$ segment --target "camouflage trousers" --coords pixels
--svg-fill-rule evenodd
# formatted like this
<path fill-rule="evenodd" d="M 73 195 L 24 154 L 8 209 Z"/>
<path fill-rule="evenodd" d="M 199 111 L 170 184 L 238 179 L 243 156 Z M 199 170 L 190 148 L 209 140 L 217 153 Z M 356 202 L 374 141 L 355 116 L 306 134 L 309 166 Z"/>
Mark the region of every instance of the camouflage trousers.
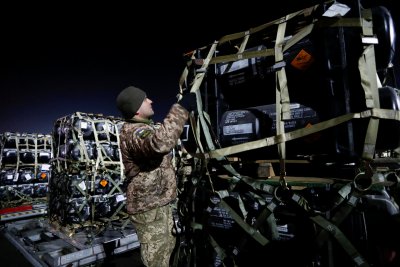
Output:
<path fill-rule="evenodd" d="M 141 256 L 143 263 L 148 267 L 168 267 L 171 255 L 175 246 L 176 238 L 172 235 L 173 223 L 174 225 L 171 205 L 167 205 L 155 208 L 151 210 L 131 215 L 130 218 L 135 227 L 140 244 Z"/>

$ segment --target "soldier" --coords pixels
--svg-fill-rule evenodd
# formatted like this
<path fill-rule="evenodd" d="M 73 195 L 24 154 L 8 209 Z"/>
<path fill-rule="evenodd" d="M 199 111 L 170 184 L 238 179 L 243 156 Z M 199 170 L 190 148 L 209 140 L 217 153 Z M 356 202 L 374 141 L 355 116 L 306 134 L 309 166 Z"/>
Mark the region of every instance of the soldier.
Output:
<path fill-rule="evenodd" d="M 175 237 L 172 233 L 173 224 L 172 205 L 177 196 L 177 189 L 175 171 L 172 161 L 172 150 L 176 146 L 190 112 L 196 108 L 196 97 L 194 93 L 185 94 L 178 103 L 173 104 L 162 123 L 154 123 L 151 118 L 154 114 L 151 101 L 143 90 L 133 86 L 129 86 L 120 92 L 116 100 L 117 106 L 126 121 L 121 128 L 120 139 L 121 156 L 124 166 L 125 175 L 128 182 L 126 193 L 126 206 L 131 220 L 135 227 L 140 244 L 142 262 L 149 267 L 158 267 L 169 266 L 170 258 L 176 242 Z"/>

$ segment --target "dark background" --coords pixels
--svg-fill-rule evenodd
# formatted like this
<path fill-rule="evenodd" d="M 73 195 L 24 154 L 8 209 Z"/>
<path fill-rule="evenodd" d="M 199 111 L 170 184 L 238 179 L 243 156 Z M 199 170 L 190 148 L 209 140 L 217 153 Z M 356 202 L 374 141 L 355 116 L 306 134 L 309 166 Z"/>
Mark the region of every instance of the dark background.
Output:
<path fill-rule="evenodd" d="M 253 4 L 249 2 L 216 6 L 205 2 L 196 2 L 176 4 L 149 2 L 122 5 L 97 2 L 92 5 L 73 4 L 69 2 L 39 6 L 35 3 L 30 6 L 25 3 L 3 8 L 0 20 L 1 51 L 0 58 L 0 132 L 50 133 L 56 119 L 69 115 L 75 112 L 96 113 L 113 116 L 120 116 L 115 104 L 115 97 L 125 86 L 134 85 L 146 90 L 156 112 L 155 120 L 161 120 L 167 112 L 171 104 L 176 102 L 176 96 L 179 90 L 179 78 L 185 66 L 183 54 L 194 49 L 209 44 L 225 35 L 247 30 L 297 10 L 324 1 L 301 0 L 303 1 L 284 1 Z M 398 12 L 393 9 L 394 1 L 381 1 L 377 0 L 364 2 L 377 2 L 390 8 L 393 17 L 398 21 Z M 395 66 L 399 65 L 397 56 Z"/>

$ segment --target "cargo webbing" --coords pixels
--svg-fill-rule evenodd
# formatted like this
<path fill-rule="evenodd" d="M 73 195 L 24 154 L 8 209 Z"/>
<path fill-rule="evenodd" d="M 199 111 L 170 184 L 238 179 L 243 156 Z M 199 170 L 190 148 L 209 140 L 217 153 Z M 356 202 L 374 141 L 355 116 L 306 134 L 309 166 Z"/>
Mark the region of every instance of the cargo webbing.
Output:
<path fill-rule="evenodd" d="M 97 227 L 102 226 L 116 220 L 129 220 L 127 214 L 123 212 L 125 205 L 125 195 L 123 187 L 125 178 L 119 142 L 119 131 L 124 121 L 120 118 L 98 114 L 76 112 L 71 115 L 58 119 L 55 125 L 58 136 L 54 143 L 56 157 L 54 161 L 56 169 L 52 178 L 55 184 L 60 183 L 65 184 L 69 190 L 63 190 L 55 185 L 51 190 L 50 200 L 60 202 L 60 206 L 50 205 L 52 220 L 59 220 L 61 224 L 77 222 L 81 228 L 85 222 Z M 121 227 L 126 227 L 128 222 L 124 222 Z"/>
<path fill-rule="evenodd" d="M 218 205 L 227 210 L 230 216 L 237 222 L 240 227 L 244 230 L 252 237 L 263 246 L 269 243 L 269 240 L 262 235 L 259 231 L 248 224 L 243 220 L 241 216 L 236 213 L 222 198 Z"/>
<path fill-rule="evenodd" d="M 278 239 L 278 233 L 276 221 L 274 214 L 274 211 L 277 206 L 279 206 L 279 200 L 274 198 L 270 203 L 266 204 L 264 198 L 254 193 L 250 192 L 252 196 L 260 201 L 265 206 L 261 212 L 258 216 L 254 224 L 250 225 L 241 217 L 246 218 L 247 213 L 240 195 L 231 192 L 226 190 L 216 191 L 221 201 L 226 197 L 231 196 L 235 197 L 238 201 L 238 203 L 242 216 L 236 213 L 226 202 L 222 203 L 219 203 L 231 216 L 234 221 L 239 224 L 244 231 L 249 235 L 247 236 L 253 238 L 257 241 L 262 245 L 266 245 L 269 241 L 259 232 L 259 228 L 266 222 L 269 227 L 272 239 Z M 243 176 L 241 180 L 255 189 L 274 194 L 276 187 L 266 184 L 264 179 L 264 181 L 253 180 L 249 177 Z M 237 248 L 240 251 L 247 242 L 247 237 L 244 237 L 240 243 Z"/>
<path fill-rule="evenodd" d="M 211 234 L 210 236 L 209 234 L 209 241 L 212 246 L 214 250 L 222 261 L 223 260 L 226 258 L 226 254 L 224 250 L 221 247 L 216 241 Z"/>
<path fill-rule="evenodd" d="M 355 184 L 355 180 L 344 185 L 338 190 L 336 200 L 334 201 L 334 205 L 330 210 L 335 212 L 330 220 L 319 215 L 315 216 L 310 216 L 310 219 L 319 225 L 323 230 L 319 231 L 315 239 L 318 247 L 321 247 L 328 239 L 328 234 L 331 234 L 338 242 L 342 246 L 344 250 L 358 266 L 370 266 L 338 227 L 351 213 L 360 201 L 360 198 L 364 192 L 372 188 L 372 186 L 393 186 L 398 181 L 388 181 L 384 175 L 380 173 L 374 173 L 373 178 L 371 181 L 371 185 L 363 190 L 358 190 L 358 188 Z M 308 210 L 304 203 L 305 201 L 301 195 L 294 193 L 292 199 L 307 211 Z M 355 187 L 351 187 L 354 183 Z"/>
<path fill-rule="evenodd" d="M 293 13 L 281 18 L 244 32 L 225 36 L 219 40 L 219 44 L 241 38 L 246 38 L 237 54 L 210 57 L 210 52 L 206 61 L 210 64 L 215 64 L 225 62 L 229 62 L 257 57 L 275 56 L 275 65 L 279 68 L 276 72 L 276 109 L 277 139 L 271 143 L 262 146 L 278 144 L 278 151 L 282 160 L 282 168 L 284 168 L 284 161 L 286 157 L 285 146 L 285 142 L 289 140 L 284 132 L 284 120 L 290 119 L 290 102 L 284 63 L 280 64 L 283 59 L 283 52 L 311 33 L 315 23 L 312 23 L 304 27 L 289 40 L 284 40 L 286 23 L 291 19 L 301 14 L 305 15 L 313 11 L 318 5 Z M 276 44 L 274 50 L 270 49 L 264 49 L 257 51 L 252 51 L 244 52 L 245 43 L 251 34 L 261 31 L 273 25 L 278 25 L 276 40 Z M 377 93 L 373 88 L 377 88 L 375 78 L 370 79 L 376 75 L 371 75 L 371 72 L 376 73 L 374 66 L 374 57 L 373 48 L 368 47 L 365 51 L 359 62 L 363 85 L 366 95 L 367 102 L 369 103 L 371 92 Z M 319 28 L 325 26 L 334 27 L 362 27 L 365 33 L 369 35 L 372 30 L 371 22 L 369 24 L 370 16 L 363 20 L 351 18 L 327 19 L 322 18 L 320 21 L 315 21 Z M 364 149 L 364 156 L 367 158 L 372 158 L 375 146 L 376 134 L 378 128 L 379 122 L 378 118 L 371 118 L 366 137 Z M 219 149 L 212 151 L 212 147 L 208 147 L 211 151 L 205 158 L 211 155 L 212 158 L 217 158 L 239 152 L 250 150 L 255 148 L 238 149 L 231 151 L 227 148 Z M 376 97 L 372 97 L 375 102 L 375 108 L 379 108 L 379 99 Z M 208 134 L 206 129 L 201 129 L 206 137 Z M 225 151 L 228 153 L 217 153 L 220 151 Z M 196 85 L 195 88 L 198 89 L 200 85 Z M 251 145 L 250 142 L 243 146 Z M 369 108 L 373 106 L 368 104 Z M 203 71 L 205 66 L 202 66 Z"/>
<path fill-rule="evenodd" d="M 82 162 L 86 162 L 87 166 L 91 165 L 90 156 L 89 158 L 88 152 L 86 148 L 85 143 L 83 136 L 82 129 L 83 128 L 81 124 L 87 124 L 87 122 L 83 117 L 81 113 L 82 112 L 76 112 L 76 115 L 79 119 L 79 127 L 76 127 L 77 133 L 77 138 L 74 133 L 73 136 L 73 140 L 75 141 L 79 141 L 79 145 L 78 146 L 80 153 L 80 159 Z"/>
<path fill-rule="evenodd" d="M 222 63 L 231 62 L 239 60 L 248 59 L 252 58 L 259 57 L 273 56 L 275 52 L 274 53 L 274 49 L 269 49 L 268 48 L 264 49 L 255 51 L 246 51 L 234 54 L 229 55 L 217 56 L 211 59 L 210 64 L 215 64 Z"/>
<path fill-rule="evenodd" d="M 247 31 L 223 37 L 219 42 L 221 44 L 225 42 L 230 41 L 241 38 L 248 39 L 250 35 L 262 30 L 274 24 L 285 25 L 288 20 L 302 14 L 306 15 L 314 10 L 317 6 L 309 8 L 290 14 L 283 18 L 278 19 L 274 21 L 249 30 Z M 267 48 L 262 50 L 254 51 L 245 51 L 244 52 L 242 48 L 238 53 L 229 55 L 216 56 L 210 60 L 210 64 L 225 63 L 240 60 L 261 57 L 274 56 L 276 52 L 276 48 L 272 49 Z M 292 37 L 288 40 L 284 40 L 284 28 L 281 27 L 278 31 L 281 36 L 278 38 L 283 39 L 279 45 L 281 48 L 281 52 L 284 52 L 306 36 L 311 33 L 314 26 L 313 22 L 302 29 Z M 280 62 L 283 60 L 283 56 L 278 56 L 282 59 L 276 61 Z M 186 68 L 182 76 L 187 75 Z"/>
<path fill-rule="evenodd" d="M 203 149 L 202 151 L 204 154 L 204 147 L 201 143 L 201 139 L 200 137 L 201 133 L 204 134 L 206 141 L 208 149 L 215 149 L 214 143 L 211 137 L 210 132 L 207 121 L 205 117 L 206 115 L 203 110 L 200 92 L 199 88 L 205 76 L 206 71 L 209 65 L 211 59 L 215 53 L 218 43 L 219 42 L 214 42 L 208 53 L 208 54 L 202 65 L 200 70 L 196 73 L 195 79 L 189 91 L 196 93 L 197 109 L 197 119 L 198 121 L 197 124 L 193 116 L 190 117 L 190 123 L 193 128 L 197 130 L 193 132 L 197 144 L 197 148 Z M 221 161 L 224 168 L 238 178 L 241 176 L 222 156 L 216 159 Z M 186 68 L 181 78 L 182 83 L 185 79 L 185 75 L 187 75 L 187 70 Z M 197 127 L 198 124 L 201 128 Z"/>
<path fill-rule="evenodd" d="M 204 135 L 209 152 L 215 150 L 215 147 L 211 137 L 209 128 L 205 120 L 200 95 L 198 94 L 199 88 L 205 76 L 205 73 L 208 68 L 209 64 L 215 64 L 223 62 L 230 62 L 250 58 L 270 56 L 275 56 L 276 76 L 277 92 L 277 109 L 284 120 L 290 119 L 290 102 L 287 84 L 286 72 L 282 64 L 283 60 L 283 52 L 289 48 L 307 35 L 312 31 L 313 25 L 308 25 L 301 30 L 288 42 L 285 37 L 286 22 L 300 15 L 309 16 L 318 6 L 317 5 L 292 13 L 276 20 L 246 31 L 225 36 L 213 43 L 206 58 L 202 62 L 203 64 L 197 72 L 191 86 L 190 91 L 197 93 L 198 119 L 201 128 L 196 126 L 193 118 L 189 119 L 193 129 L 197 129 L 194 133 L 198 149 L 200 149 L 197 154 L 205 154 L 204 147 L 200 141 L 200 134 Z M 274 50 L 270 49 L 266 49 L 259 51 L 244 52 L 248 40 L 250 35 L 263 30 L 273 25 L 278 25 L 276 44 Z M 236 54 L 223 56 L 214 56 L 218 45 L 241 38 L 243 38 L 240 48 Z M 179 80 L 180 92 L 182 95 L 184 90 L 183 85 L 189 73 L 189 68 L 195 59 L 194 52 L 192 52 L 190 61 L 184 70 Z M 223 163 L 224 168 L 234 175 L 239 180 L 241 175 L 224 159 L 224 156 L 218 157 L 217 155 L 216 159 Z M 285 167 L 284 160 L 286 157 L 286 150 L 284 141 L 278 144 L 282 161 L 281 165 L 282 171 L 282 175 L 285 175 Z M 278 126 L 278 134 L 284 134 L 284 122 L 279 119 Z M 226 69 L 228 71 L 229 65 Z"/>
<path fill-rule="evenodd" d="M 275 50 L 275 65 L 281 66 L 275 73 L 276 86 L 275 90 L 276 102 L 276 134 L 283 136 L 285 133 L 285 121 L 290 119 L 290 102 L 288 89 L 287 84 L 287 79 L 283 57 L 283 48 L 285 37 L 286 24 L 286 20 L 279 24 L 276 37 Z M 278 143 L 278 151 L 280 162 L 280 176 L 282 185 L 286 188 L 286 181 L 284 180 L 286 175 L 285 158 L 286 160 L 286 145 L 285 141 Z"/>
<path fill-rule="evenodd" d="M 254 223 L 253 222 L 252 227 L 258 231 L 266 222 L 269 227 L 271 232 L 271 236 L 272 240 L 277 239 L 279 238 L 279 234 L 277 228 L 276 219 L 274 215 L 274 211 L 275 209 L 279 204 L 277 200 L 273 199 L 267 206 L 263 208 L 263 209 L 256 219 Z M 233 248 L 234 252 L 235 255 L 241 252 L 245 247 L 248 243 L 249 237 L 252 237 L 252 235 L 248 235 L 244 237 L 243 237 L 238 245 Z"/>
<path fill-rule="evenodd" d="M 354 191 L 350 192 L 348 192 L 348 193 L 343 200 L 347 199 L 347 201 L 337 209 L 336 208 L 336 206 L 332 209 L 336 209 L 335 213 L 333 215 L 330 220 L 331 223 L 337 225 L 335 226 L 339 226 L 347 217 L 353 210 L 359 201 L 359 196 L 358 192 Z M 316 244 L 320 247 L 327 241 L 329 232 L 324 230 L 319 231 L 319 232 L 316 237 Z M 343 186 L 347 188 L 348 185 Z M 344 202 L 342 200 L 342 202 L 340 204 Z"/>
<path fill-rule="evenodd" d="M 202 83 L 211 58 L 215 52 L 218 42 L 214 42 L 208 53 L 207 58 L 203 62 L 201 69 L 197 73 L 194 79 L 193 84 L 189 91 L 196 94 L 197 109 L 198 115 L 197 120 L 199 121 L 199 125 L 201 125 L 204 133 L 205 133 L 206 143 L 210 148 L 214 146 L 209 133 L 210 129 L 209 129 L 204 117 L 202 103 L 199 88 Z M 196 132 L 193 133 L 197 144 L 201 144 L 200 133 Z M 194 121 L 194 117 L 190 115 L 190 122 L 192 126 L 195 122 Z M 203 148 L 203 144 L 197 147 Z"/>
<path fill-rule="evenodd" d="M 318 132 L 335 126 L 348 121 L 352 119 L 360 119 L 372 117 L 376 118 L 396 120 L 400 121 L 400 111 L 385 109 L 377 109 L 373 108 L 375 109 L 368 110 L 358 113 L 350 113 L 315 124 L 311 127 L 304 128 L 291 131 L 292 132 L 287 132 L 283 135 L 279 135 L 273 136 L 263 139 L 258 140 L 236 145 L 218 149 L 209 152 L 204 154 L 196 154 L 195 156 L 202 158 L 215 158 L 235 154 L 241 152 L 247 151 L 264 147 L 275 145 L 282 142 L 286 142 L 292 140 Z"/>
<path fill-rule="evenodd" d="M 328 233 L 332 235 L 343 248 L 346 253 L 350 256 L 357 266 L 369 266 L 363 257 L 355 248 L 350 241 L 337 226 L 344 221 L 358 203 L 361 192 L 355 191 L 351 189 L 351 183 L 346 183 L 338 192 L 338 196 L 335 207 L 340 206 L 340 208 L 336 209 L 335 213 L 331 220 L 326 219 L 319 215 L 315 216 L 310 216 L 310 219 L 319 225 L 322 229 L 317 236 L 316 239 L 318 246 L 322 246 L 328 237 Z M 270 223 L 269 219 L 275 208 L 280 203 L 275 203 L 276 199 L 273 199 L 262 211 L 259 215 L 255 224 L 251 226 L 244 222 L 241 216 L 236 213 L 228 204 L 221 199 L 220 206 L 227 210 L 231 216 L 248 234 L 254 238 L 254 232 L 258 227 L 258 225 L 266 221 Z M 294 193 L 290 198 L 307 212 L 309 209 L 307 202 L 301 195 Z M 261 189 L 266 181 L 256 181 L 252 184 L 250 180 L 243 177 L 242 181 L 245 181 L 252 185 L 256 188 Z M 246 244 L 246 238 L 244 238 L 237 248 L 239 252 L 242 247 Z M 271 193 L 275 190 L 274 187 L 268 186 L 267 185 L 266 190 Z M 229 192 L 221 193 L 220 197 L 222 198 L 229 195 Z M 341 204 L 346 198 L 347 200 L 342 206 Z M 261 243 L 262 239 L 257 241 Z"/>
<path fill-rule="evenodd" d="M 310 218 L 321 227 L 330 233 L 337 241 L 343 248 L 344 250 L 351 258 L 356 265 L 357 266 L 365 267 L 370 266 L 357 250 L 338 227 L 319 215 Z"/>
<path fill-rule="evenodd" d="M 310 216 L 310 219 L 320 226 L 323 230 L 320 231 L 316 238 L 317 245 L 320 247 L 327 241 L 328 237 L 328 233 L 332 235 L 350 257 L 357 266 L 362 266 L 366 267 L 370 265 L 367 262 L 363 257 L 352 244 L 342 231 L 336 226 L 346 219 L 353 209 L 357 204 L 359 200 L 360 193 L 356 191 L 353 191 L 348 198 L 347 195 L 340 195 L 340 196 L 348 199 L 345 204 L 341 206 L 339 210 L 337 210 L 335 214 L 331 220 L 326 219 L 320 215 Z M 308 211 L 307 205 L 305 205 L 306 201 L 301 195 L 294 193 L 291 199 L 296 202 L 299 206 Z M 346 190 L 339 190 L 340 193 L 345 194 L 350 193 L 349 183 L 343 187 Z"/>
<path fill-rule="evenodd" d="M 364 50 L 359 60 L 359 67 L 361 80 L 361 84 L 363 88 L 365 93 L 366 103 L 367 108 L 380 108 L 380 104 L 378 90 L 377 74 L 375 58 L 374 44 L 364 44 Z M 364 143 L 362 158 L 369 161 L 373 160 L 375 152 L 375 148 L 377 136 L 379 125 L 379 119 L 377 118 L 371 117 L 368 126 Z M 365 9 L 363 13 L 362 25 L 363 35 L 369 37 L 373 36 L 372 17 L 371 9 Z"/>
<path fill-rule="evenodd" d="M 276 98 L 277 130 L 277 134 L 284 134 L 284 124 L 282 121 L 290 119 L 290 101 L 287 83 L 287 78 L 284 63 L 276 72 Z M 286 19 L 284 23 L 279 24 L 276 37 L 275 50 L 275 65 L 282 65 L 280 63 L 284 61 L 283 52 L 283 48 L 285 40 Z M 285 158 L 285 155 L 283 151 L 282 158 Z"/>
<path fill-rule="evenodd" d="M 314 27 L 314 23 L 309 24 L 302 29 L 292 38 L 287 41 L 284 45 L 280 40 L 284 35 L 284 26 L 290 19 L 300 15 L 307 15 L 319 6 L 315 6 L 296 12 L 290 14 L 284 17 L 240 33 L 227 35 L 221 38 L 217 43 L 220 44 L 241 38 L 247 38 L 252 34 L 263 30 L 273 25 L 278 25 L 278 34 L 274 51 L 271 49 L 265 49 L 258 51 L 254 51 L 242 52 L 243 45 L 237 54 L 209 57 L 211 52 L 207 58 L 206 65 L 201 66 L 203 71 L 208 67 L 208 64 L 215 64 L 223 62 L 230 62 L 243 59 L 275 55 L 278 62 L 280 55 L 276 55 L 277 51 L 281 53 L 289 48 L 310 33 Z M 318 27 L 362 27 L 365 35 L 370 35 L 372 30 L 370 9 L 364 13 L 364 19 L 356 18 L 321 18 L 315 22 Z M 375 64 L 368 64 L 374 62 L 374 54 L 370 47 L 365 50 L 363 57 L 360 60 L 360 71 L 362 78 L 363 87 L 366 93 L 367 106 L 372 107 L 369 103 L 369 96 L 371 91 L 377 93 L 375 90 L 369 88 L 377 82 L 373 79 L 376 75 L 371 75 L 371 71 L 375 73 L 374 69 Z M 290 117 L 290 111 L 287 104 L 290 102 L 288 94 L 286 76 L 282 67 L 277 73 L 277 85 L 282 96 L 277 101 L 277 110 L 280 102 L 282 105 L 281 110 L 283 119 Z M 364 156 L 370 159 L 375 147 L 376 135 L 372 132 L 376 132 L 379 124 L 377 118 L 371 118 L 364 149 Z M 278 132 L 277 136 L 282 135 L 281 140 L 273 143 L 279 145 L 279 150 L 281 154 L 281 158 L 285 159 L 285 153 L 284 144 L 287 140 L 282 132 Z M 231 152 L 227 153 L 219 153 L 210 151 L 213 158 L 217 158 L 221 156 L 232 154 Z M 283 123 L 277 119 L 278 130 L 283 128 L 279 125 Z M 202 130 L 206 137 L 208 128 Z M 199 83 L 193 86 L 197 90 L 199 87 Z M 187 75 L 187 69 L 185 69 L 183 76 Z M 211 50 L 215 50 L 215 42 L 213 46 Z M 201 73 L 201 81 L 205 73 Z M 195 83 L 199 81 L 197 74 Z M 245 151 L 250 149 L 244 150 L 237 150 L 237 152 Z M 372 100 L 376 102 L 376 97 Z M 380 106 L 375 105 L 375 109 Z M 377 88 L 377 85 L 372 87 Z"/>
<path fill-rule="evenodd" d="M 241 32 L 232 34 L 226 35 L 219 39 L 219 43 L 222 44 L 226 42 L 229 42 L 238 39 L 242 38 L 246 35 L 249 34 L 253 34 L 263 30 L 273 25 L 279 24 L 283 22 L 286 19 L 291 19 L 297 16 L 303 15 L 307 16 L 308 15 L 319 6 L 318 4 L 289 14 L 284 18 L 280 18 L 251 29 L 248 31 Z"/>
<path fill-rule="evenodd" d="M 191 59 L 187 64 L 180 76 L 178 86 L 179 84 L 180 91 L 179 89 L 179 94 L 183 95 L 184 91 L 185 90 L 184 85 L 186 85 L 186 80 L 189 73 L 189 69 L 193 63 L 194 58 L 195 60 L 194 53 L 193 51 L 191 54 Z"/>
<path fill-rule="evenodd" d="M 120 166 L 119 170 L 119 174 L 121 178 L 122 183 L 124 183 L 126 178 L 125 175 L 125 168 L 123 162 L 122 156 L 121 149 L 119 144 L 121 143 L 120 140 L 120 129 L 117 127 L 115 127 L 115 131 L 117 143 L 118 144 L 117 149 L 119 157 L 119 166 Z"/>
<path fill-rule="evenodd" d="M 222 190 L 214 192 L 217 193 L 220 199 L 222 199 L 226 197 L 232 197 L 238 200 L 238 205 L 240 210 L 244 219 L 246 219 L 248 213 L 244 206 L 243 201 L 239 194 L 231 192 L 229 192 L 226 190 Z"/>
<path fill-rule="evenodd" d="M 369 120 L 368 128 L 366 132 L 363 153 L 363 159 L 372 159 L 375 152 L 375 144 L 380 119 L 400 120 L 400 111 L 380 108 L 378 90 L 379 81 L 376 73 L 374 48 L 370 45 L 365 46 L 363 53 L 359 59 L 359 68 L 361 79 L 361 84 L 365 93 L 367 110 L 361 112 L 344 114 L 340 116 L 323 121 L 306 128 L 285 132 L 284 121 L 290 118 L 290 103 L 288 86 L 283 57 L 283 53 L 312 32 L 315 27 L 356 27 L 363 28 L 364 34 L 368 34 L 372 27 L 367 18 L 366 22 L 357 18 L 333 18 L 316 20 L 301 29 L 293 36 L 285 40 L 285 30 L 287 22 L 298 14 L 306 14 L 306 9 L 247 31 L 225 36 L 218 41 L 218 45 L 242 38 L 244 39 L 237 53 L 233 54 L 210 57 L 210 51 L 196 77 L 191 90 L 197 92 L 198 110 L 198 121 L 191 120 L 198 148 L 197 153 L 191 156 L 207 161 L 211 159 L 216 159 L 222 164 L 231 168 L 233 176 L 228 178 L 232 183 L 228 186 L 230 190 L 235 190 L 235 185 L 243 182 L 255 189 L 273 195 L 272 201 L 267 203 L 266 198 L 250 190 L 246 192 L 264 206 L 258 215 L 257 221 L 273 227 L 274 219 L 274 210 L 280 200 L 276 195 L 276 190 L 281 188 L 283 184 L 277 184 L 274 179 L 258 180 L 237 173 L 230 164 L 227 164 L 226 156 L 270 146 L 277 145 L 281 166 L 281 179 L 285 177 L 285 169 L 286 155 L 285 146 L 286 142 L 319 132 L 347 122 L 354 119 Z M 234 62 L 240 60 L 275 56 L 275 65 L 271 68 L 275 71 L 276 115 L 276 135 L 262 139 L 218 149 L 212 139 L 209 131 L 211 123 L 207 113 L 202 111 L 201 98 L 198 93 L 200 86 L 199 76 L 203 80 L 205 72 L 210 64 L 226 63 L 223 73 L 228 73 Z M 343 185 L 337 193 L 337 197 L 333 199 L 333 207 L 325 214 L 329 220 L 318 215 L 312 210 L 309 215 L 313 225 L 319 225 L 317 233 L 317 245 L 322 245 L 327 241 L 330 233 L 349 255 L 357 266 L 369 266 L 344 234 L 338 227 L 353 211 L 362 193 L 370 189 L 374 186 L 392 186 L 394 182 L 388 181 L 384 175 L 377 174 L 370 176 L 371 184 L 368 188 L 358 188 L 355 180 L 350 182 L 346 179 L 325 178 L 315 177 L 318 181 L 314 181 L 309 177 L 296 177 L 289 182 L 290 188 L 284 188 L 290 190 L 297 185 L 309 188 L 320 186 L 329 188 L 337 182 Z M 251 237 L 258 241 L 261 245 L 268 244 L 269 240 L 257 231 L 257 223 L 249 225 L 245 220 L 247 213 L 238 197 L 240 211 L 236 212 L 223 198 L 227 196 L 232 196 L 232 191 L 228 191 L 220 195 L 221 200 L 218 205 L 226 210 L 236 223 L 249 235 L 244 238 Z M 275 49 L 265 48 L 255 51 L 244 51 L 247 43 L 253 34 L 270 26 L 277 27 Z M 300 194 L 294 193 L 291 199 L 307 212 L 311 210 L 307 202 Z M 210 234 L 210 243 L 221 259 L 228 256 Z M 190 69 L 186 68 L 179 83 L 182 84 Z M 207 143 L 203 146 L 199 140 L 203 134 Z M 270 240 L 274 240 L 274 233 L 268 233 L 273 237 L 267 236 Z M 211 50 L 217 50 L 215 42 Z M 211 187 L 213 181 L 207 172 L 210 179 Z M 195 58 L 192 54 L 192 65 Z M 242 245 L 247 241 L 242 239 Z M 236 183 L 239 177 L 241 182 Z"/>

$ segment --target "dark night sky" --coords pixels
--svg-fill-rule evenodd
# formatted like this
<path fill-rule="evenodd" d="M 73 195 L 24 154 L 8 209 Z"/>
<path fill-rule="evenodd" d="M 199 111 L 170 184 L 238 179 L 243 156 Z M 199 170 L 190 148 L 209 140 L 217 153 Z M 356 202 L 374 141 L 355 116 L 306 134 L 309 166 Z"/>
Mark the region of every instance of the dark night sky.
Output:
<path fill-rule="evenodd" d="M 183 53 L 210 43 L 225 35 L 249 29 L 296 10 L 295 6 L 275 9 L 256 6 L 250 6 L 225 9 L 208 6 L 196 2 L 190 6 L 185 5 L 179 11 L 170 6 L 151 3 L 141 7 L 121 6 L 105 4 L 101 7 L 63 6 L 24 7 L 2 8 L 0 31 L 1 44 L 0 55 L 0 132 L 50 133 L 55 120 L 78 111 L 83 112 L 120 116 L 115 106 L 115 98 L 119 91 L 129 85 L 135 85 L 144 89 L 152 100 L 156 114 L 155 119 L 160 121 L 177 98 L 179 77 L 184 67 Z M 304 1 L 304 7 L 318 1 Z"/>

